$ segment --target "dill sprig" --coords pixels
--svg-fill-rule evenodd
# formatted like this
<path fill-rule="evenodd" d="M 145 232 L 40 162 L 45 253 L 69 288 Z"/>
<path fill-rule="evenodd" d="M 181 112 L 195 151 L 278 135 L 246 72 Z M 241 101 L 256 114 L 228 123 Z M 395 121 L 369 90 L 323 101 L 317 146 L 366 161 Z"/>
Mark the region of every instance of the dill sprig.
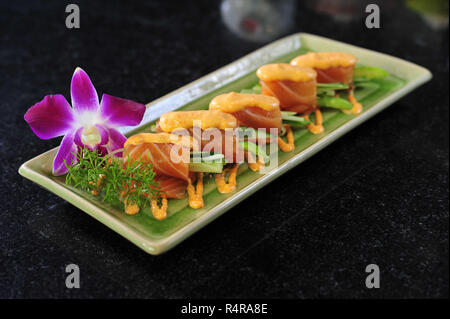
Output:
<path fill-rule="evenodd" d="M 76 155 L 78 161 L 73 165 L 66 165 L 68 172 L 66 176 L 66 183 L 76 188 L 90 193 L 95 195 L 102 194 L 102 201 L 112 204 L 120 200 L 125 200 L 127 205 L 136 204 L 141 208 L 145 207 L 148 203 L 150 198 L 160 198 L 159 183 L 154 180 L 155 174 L 150 163 L 144 163 L 143 161 L 129 160 L 124 165 L 120 158 L 109 156 L 102 156 L 97 150 L 91 151 L 85 148 L 78 151 Z"/>

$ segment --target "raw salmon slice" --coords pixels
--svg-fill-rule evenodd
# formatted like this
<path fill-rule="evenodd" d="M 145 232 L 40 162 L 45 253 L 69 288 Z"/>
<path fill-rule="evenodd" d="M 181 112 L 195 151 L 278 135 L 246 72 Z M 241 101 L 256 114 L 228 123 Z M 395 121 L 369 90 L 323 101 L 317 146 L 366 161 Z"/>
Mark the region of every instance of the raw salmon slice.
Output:
<path fill-rule="evenodd" d="M 313 68 L 317 73 L 317 83 L 331 83 L 340 82 L 350 84 L 353 80 L 353 72 L 357 59 L 356 57 L 351 54 L 343 52 L 312 52 L 298 56 L 291 61 L 291 65 Z"/>
<path fill-rule="evenodd" d="M 281 109 L 287 111 L 291 111 L 299 113 L 309 113 L 313 111 L 317 108 L 317 90 L 316 81 L 312 80 L 305 82 L 283 81 L 264 81 L 260 81 L 262 88 L 262 94 L 270 95 L 279 99 Z"/>
<path fill-rule="evenodd" d="M 339 82 L 349 84 L 353 83 L 353 78 L 354 66 L 343 67 L 342 66 L 338 67 L 334 67 L 326 69 L 315 69 L 317 73 L 317 83 L 332 83 Z"/>
<path fill-rule="evenodd" d="M 185 162 L 181 158 L 181 148 L 179 147 L 173 150 L 174 144 L 146 143 L 142 143 L 137 145 L 130 145 L 125 149 L 124 156 L 124 163 L 130 159 L 135 160 L 140 160 L 151 163 L 154 171 L 158 175 L 164 175 L 173 177 L 187 181 L 189 178 L 189 158 Z M 180 159 L 176 162 L 171 159 L 174 154 L 178 154 Z"/>
<path fill-rule="evenodd" d="M 223 130 L 221 130 L 214 128 L 209 128 L 211 129 L 202 130 L 200 135 L 198 132 L 194 137 L 192 128 L 188 130 L 191 136 L 197 141 L 201 139 L 201 143 L 199 143 L 202 152 L 211 152 L 223 154 L 228 163 L 232 163 L 236 161 L 236 155 L 237 147 L 236 139 L 234 135 L 232 130 L 229 130 L 228 133 Z"/>
<path fill-rule="evenodd" d="M 270 129 L 271 128 L 277 128 L 280 130 L 282 127 L 282 120 L 281 113 L 280 109 L 276 109 L 271 111 L 267 111 L 259 107 L 251 106 L 239 111 L 232 113 L 237 119 L 239 123 L 239 125 L 257 129 L 262 128 Z"/>
<path fill-rule="evenodd" d="M 169 198 L 181 199 L 185 197 L 186 188 L 188 184 L 187 181 L 169 176 L 164 175 L 160 175 L 155 177 L 155 181 L 159 182 L 159 190 L 163 193 L 164 197 Z"/>

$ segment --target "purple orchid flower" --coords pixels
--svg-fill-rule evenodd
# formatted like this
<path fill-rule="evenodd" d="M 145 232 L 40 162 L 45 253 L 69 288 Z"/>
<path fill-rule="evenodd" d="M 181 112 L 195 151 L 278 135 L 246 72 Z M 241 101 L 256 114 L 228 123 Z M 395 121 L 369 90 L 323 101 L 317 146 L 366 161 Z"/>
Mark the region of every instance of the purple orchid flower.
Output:
<path fill-rule="evenodd" d="M 72 108 L 62 94 L 44 96 L 43 100 L 32 106 L 26 113 L 24 118 L 34 133 L 41 139 L 48 139 L 64 135 L 59 149 L 53 163 L 53 175 L 61 175 L 67 173 L 65 163 L 70 164 L 76 163 L 77 159 L 75 155 L 79 148 L 87 147 L 91 150 L 98 150 L 104 154 L 112 152 L 123 147 L 126 138 L 116 129 L 121 126 L 136 126 L 141 122 L 146 108 L 143 104 L 105 94 L 102 95 L 101 103 L 99 103 L 97 92 L 86 72 L 77 67 L 72 77 L 71 88 Z"/>

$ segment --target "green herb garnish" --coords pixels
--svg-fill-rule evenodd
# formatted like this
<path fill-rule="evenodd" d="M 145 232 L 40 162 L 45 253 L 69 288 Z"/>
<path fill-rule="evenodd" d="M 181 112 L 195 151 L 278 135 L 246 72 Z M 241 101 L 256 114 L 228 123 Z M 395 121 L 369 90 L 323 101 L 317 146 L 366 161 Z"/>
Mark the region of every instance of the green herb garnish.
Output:
<path fill-rule="evenodd" d="M 155 174 L 150 163 L 146 163 L 142 161 L 128 161 L 125 165 L 120 158 L 109 156 L 102 156 L 98 151 L 91 151 L 86 148 L 81 150 L 76 155 L 79 162 L 73 165 L 66 165 L 68 172 L 66 176 L 66 183 L 76 188 L 90 193 L 96 195 L 102 195 L 102 201 L 110 204 L 117 203 L 117 200 L 125 200 L 127 205 L 136 204 L 141 208 L 145 207 L 148 203 L 150 198 L 160 198 L 159 183 L 154 180 Z"/>

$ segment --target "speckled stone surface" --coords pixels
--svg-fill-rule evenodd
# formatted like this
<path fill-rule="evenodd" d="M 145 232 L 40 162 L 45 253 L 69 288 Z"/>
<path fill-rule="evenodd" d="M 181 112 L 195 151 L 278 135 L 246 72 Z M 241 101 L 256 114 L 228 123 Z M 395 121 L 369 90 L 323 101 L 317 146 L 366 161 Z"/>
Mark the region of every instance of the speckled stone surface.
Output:
<path fill-rule="evenodd" d="M 417 14 L 400 3 L 382 11 L 381 30 L 367 30 L 361 18 L 351 22 L 339 22 L 302 5 L 297 7 L 291 33 L 302 31 L 317 34 L 394 55 L 425 66 L 433 72 L 434 79 L 293 170 L 258 192 L 168 253 L 155 257 L 148 255 L 78 209 L 20 176 L 16 171 L 21 163 L 59 144 L 59 139 L 43 141 L 35 137 L 22 118 L 27 108 L 50 93 L 62 93 L 68 98 L 70 81 L 74 67 L 80 66 L 87 70 L 98 91 L 146 103 L 226 64 L 258 48 L 262 45 L 241 40 L 229 31 L 222 23 L 218 1 L 173 1 L 117 2 L 77 1 L 81 10 L 81 30 L 65 29 L 65 1 L 1 1 L 0 6 L 0 162 L 1 195 L 0 240 L 0 298 L 102 298 L 251 297 L 280 297 L 303 298 L 326 297 L 448 297 L 449 161 L 449 116 L 448 29 L 436 31 Z M 79 265 L 81 273 L 81 289 L 68 290 L 65 286 L 65 266 L 71 263 Z M 381 272 L 381 288 L 369 290 L 365 286 L 365 266 L 371 263 L 379 264 Z"/>

